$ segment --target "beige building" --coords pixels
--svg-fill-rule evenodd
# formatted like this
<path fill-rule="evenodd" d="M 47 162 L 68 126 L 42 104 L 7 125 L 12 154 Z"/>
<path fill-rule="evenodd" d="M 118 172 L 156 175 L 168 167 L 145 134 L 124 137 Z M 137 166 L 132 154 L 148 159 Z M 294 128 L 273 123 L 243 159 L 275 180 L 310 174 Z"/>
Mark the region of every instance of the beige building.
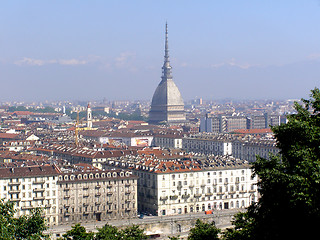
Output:
<path fill-rule="evenodd" d="M 183 140 L 183 149 L 189 152 L 208 154 L 221 155 L 221 156 L 226 155 L 231 155 L 232 153 L 232 139 L 228 139 L 228 138 L 221 135 L 200 134 L 198 135 L 193 135 L 189 137 L 184 137 Z"/>
<path fill-rule="evenodd" d="M 279 148 L 277 148 L 275 139 L 259 139 L 253 138 L 251 139 L 235 140 L 232 144 L 232 155 L 237 158 L 241 159 L 245 159 L 250 162 L 256 161 L 256 159 L 257 155 L 262 157 L 268 159 L 270 154 L 274 154 L 275 155 L 279 153 Z"/>
<path fill-rule="evenodd" d="M 16 211 L 15 216 L 18 217 L 23 215 L 30 214 L 31 210 L 38 207 L 43 209 L 48 226 L 66 224 L 72 224 L 80 222 L 90 222 L 132 218 L 137 216 L 137 177 L 132 175 L 130 171 L 94 171 L 84 172 L 62 173 L 59 168 L 54 165 L 48 166 L 17 167 L 13 168 L 0 168 L 0 197 L 6 200 L 14 202 Z"/>
<path fill-rule="evenodd" d="M 67 173 L 59 175 L 59 178 L 57 183 L 59 187 L 59 224 L 66 224 L 82 222 L 99 221 L 104 221 L 120 219 L 132 218 L 137 216 L 137 177 L 133 175 L 128 171 L 103 171 L 72 173 Z"/>
<path fill-rule="evenodd" d="M 153 145 L 157 147 L 168 148 L 181 149 L 182 147 L 182 135 L 174 134 L 157 134 L 159 135 L 155 135 L 153 139 Z"/>

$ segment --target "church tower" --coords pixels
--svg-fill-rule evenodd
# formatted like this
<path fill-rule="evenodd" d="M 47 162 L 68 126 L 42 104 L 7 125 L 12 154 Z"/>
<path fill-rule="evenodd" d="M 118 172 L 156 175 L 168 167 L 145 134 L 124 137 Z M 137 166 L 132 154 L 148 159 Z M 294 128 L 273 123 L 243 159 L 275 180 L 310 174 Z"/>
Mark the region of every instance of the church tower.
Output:
<path fill-rule="evenodd" d="M 90 105 L 90 103 L 88 103 L 87 110 L 87 127 L 88 129 L 92 129 L 92 111 Z"/>
<path fill-rule="evenodd" d="M 172 79 L 172 68 L 170 65 L 169 57 L 168 36 L 168 26 L 166 22 L 165 41 L 165 48 L 164 63 L 162 69 L 162 74 L 161 81 L 157 87 L 152 98 L 151 109 L 149 113 L 149 123 L 158 123 L 162 122 L 173 123 L 181 123 L 186 121 L 185 113 L 184 108 L 184 103 L 181 94 L 179 90 L 175 84 Z"/>

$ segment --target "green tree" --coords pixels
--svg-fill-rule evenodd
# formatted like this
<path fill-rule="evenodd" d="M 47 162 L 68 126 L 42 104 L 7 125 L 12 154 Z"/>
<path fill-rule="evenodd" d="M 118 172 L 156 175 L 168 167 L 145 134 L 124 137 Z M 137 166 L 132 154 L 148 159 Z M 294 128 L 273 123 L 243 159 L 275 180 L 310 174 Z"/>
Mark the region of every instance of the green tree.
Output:
<path fill-rule="evenodd" d="M 116 227 L 107 224 L 102 227 L 103 228 L 98 228 L 98 231 L 96 235 L 96 239 L 99 240 L 142 240 L 147 239 L 147 237 L 144 233 L 144 230 L 139 227 L 140 226 L 136 225 L 129 226 L 121 230 L 120 230 Z"/>
<path fill-rule="evenodd" d="M 180 238 L 181 240 L 180 235 L 176 236 L 169 236 L 168 239 L 171 240 L 180 240 Z"/>
<path fill-rule="evenodd" d="M 219 239 L 218 234 L 220 233 L 220 229 L 216 228 L 216 227 L 214 223 L 215 222 L 207 223 L 198 219 L 196 221 L 195 227 L 191 229 L 190 228 L 190 232 L 188 236 L 188 240 L 212 240 Z"/>
<path fill-rule="evenodd" d="M 302 99 L 303 105 L 295 104 L 296 114 L 288 116 L 288 123 L 272 128 L 275 135 L 280 152 L 280 156 L 274 156 L 269 160 L 258 157 L 256 162 L 253 163 L 253 171 L 260 179 L 258 183 L 260 195 L 258 202 L 249 207 L 247 213 L 237 215 L 234 222 L 235 228 L 226 232 L 225 239 L 308 239 L 316 236 L 318 232 L 317 228 L 320 222 L 320 92 L 318 88 L 314 88 L 311 92 L 310 100 Z"/>
<path fill-rule="evenodd" d="M 4 240 L 11 239 L 16 239 L 20 240 L 29 239 L 49 239 L 49 236 L 43 233 L 47 228 L 44 218 L 41 216 L 43 215 L 42 210 L 38 208 L 31 211 L 31 215 L 24 215 L 17 218 L 14 217 L 15 210 L 14 207 L 14 203 L 0 199 L 0 239 Z"/>
<path fill-rule="evenodd" d="M 116 240 L 121 239 L 121 235 L 118 229 L 115 227 L 108 224 L 106 224 L 101 228 L 96 229 L 99 231 L 96 234 L 96 239 L 99 240 Z"/>
<path fill-rule="evenodd" d="M 133 226 L 129 226 L 122 230 L 120 232 L 122 238 L 120 239 L 129 240 L 141 240 L 149 238 L 144 234 L 144 229 L 142 229 L 137 225 L 131 225 Z"/>
<path fill-rule="evenodd" d="M 14 210 L 14 206 L 12 202 L 5 202 L 4 199 L 0 199 L 0 239 L 11 239 L 15 232 L 15 226 L 14 219 L 13 217 L 15 212 Z"/>
<path fill-rule="evenodd" d="M 71 230 L 68 231 L 64 234 L 62 239 L 65 240 L 90 240 L 94 239 L 94 233 L 89 232 L 88 234 L 86 230 L 86 229 L 78 223 L 71 227 Z"/>
<path fill-rule="evenodd" d="M 49 239 L 49 236 L 43 233 L 47 228 L 47 226 L 45 222 L 43 217 L 43 213 L 42 209 L 38 208 L 31 210 L 31 214 L 29 215 L 23 215 L 21 216 L 17 219 L 15 219 L 15 239 L 19 240 L 20 239 Z"/>

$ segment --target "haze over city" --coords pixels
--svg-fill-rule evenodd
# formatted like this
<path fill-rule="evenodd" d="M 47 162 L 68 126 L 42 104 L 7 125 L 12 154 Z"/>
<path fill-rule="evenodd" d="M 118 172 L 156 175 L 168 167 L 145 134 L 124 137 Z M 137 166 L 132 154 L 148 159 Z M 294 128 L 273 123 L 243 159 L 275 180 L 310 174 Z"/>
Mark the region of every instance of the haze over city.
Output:
<path fill-rule="evenodd" d="M 184 100 L 200 97 L 207 99 L 279 99 L 307 97 L 311 89 L 319 84 L 320 64 L 320 37 L 318 25 L 320 18 L 320 2 L 315 0 L 309 1 L 234 1 L 57 1 L 53 2 L 33 1 L 4 1 L 0 10 L 1 39 L 0 74 L 2 92 L 0 97 L 0 101 L 25 100 L 53 100 L 76 99 L 84 100 L 99 99 L 133 99 L 150 100 L 161 79 L 161 67 L 163 63 L 165 22 L 168 22 L 170 58 L 173 78 L 180 90 Z"/>

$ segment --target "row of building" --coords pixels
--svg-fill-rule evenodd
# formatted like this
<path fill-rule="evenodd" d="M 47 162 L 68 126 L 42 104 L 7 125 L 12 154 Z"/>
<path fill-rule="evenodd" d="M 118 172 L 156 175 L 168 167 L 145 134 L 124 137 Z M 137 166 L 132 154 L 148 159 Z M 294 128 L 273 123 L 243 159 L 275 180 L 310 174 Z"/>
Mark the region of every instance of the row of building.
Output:
<path fill-rule="evenodd" d="M 155 149 L 138 150 L 115 150 L 104 151 L 82 150 L 72 148 L 64 146 L 46 146 L 35 150 L 40 154 L 44 154 L 53 158 L 60 158 L 65 159 L 69 162 L 75 164 L 83 162 L 104 170 L 115 170 L 128 171 L 138 177 L 137 184 L 137 195 L 138 211 L 150 213 L 156 215 L 167 215 L 182 214 L 203 211 L 214 209 L 223 209 L 247 207 L 257 199 L 257 179 L 252 177 L 252 172 L 250 166 L 247 161 L 236 159 L 230 156 L 221 156 L 193 157 L 192 155 L 179 151 Z"/>
<path fill-rule="evenodd" d="M 137 211 L 137 177 L 129 171 L 123 171 L 119 170 L 115 171 L 101 171 L 97 170 L 91 171 L 81 171 L 63 172 L 56 164 L 38 166 L 12 167 L 0 168 L 0 197 L 9 201 L 14 202 L 16 210 L 15 216 L 28 215 L 33 208 L 42 208 L 48 225 L 58 225 L 79 222 L 102 221 L 136 217 Z"/>
<path fill-rule="evenodd" d="M 183 139 L 183 149 L 188 152 L 204 154 L 225 155 L 229 155 L 241 160 L 246 160 L 253 163 L 258 155 L 264 158 L 269 159 L 271 154 L 275 155 L 279 153 L 279 149 L 274 138 L 270 137 L 261 137 L 259 138 L 250 136 L 242 137 L 236 137 L 232 135 L 220 134 L 205 134 L 203 133 L 199 134 L 192 135 Z"/>
<path fill-rule="evenodd" d="M 200 132 L 206 132 L 225 133 L 232 132 L 239 129 L 263 129 L 268 128 L 271 126 L 276 126 L 286 122 L 286 117 L 287 116 L 283 115 L 265 113 L 263 114 L 259 114 L 246 116 L 237 114 L 233 115 L 220 114 L 215 116 L 209 116 L 208 114 L 204 117 L 200 119 Z"/>
<path fill-rule="evenodd" d="M 219 155 L 231 155 L 242 160 L 247 160 L 251 162 L 256 160 L 256 155 L 259 155 L 265 158 L 269 158 L 269 152 L 276 155 L 279 151 L 276 145 L 276 140 L 272 137 L 272 133 L 270 129 L 260 129 L 259 134 L 264 136 L 254 136 L 254 134 L 245 136 L 239 136 L 239 134 L 228 134 L 206 133 L 191 134 L 188 137 L 181 134 L 165 134 L 145 135 L 130 133 L 132 134 L 124 134 L 116 133 L 107 135 L 106 133 L 100 132 L 91 132 L 83 133 L 83 138 L 93 140 L 103 143 L 110 143 L 115 144 L 116 142 L 119 144 L 123 143 L 127 146 L 149 146 L 174 149 L 182 149 L 188 152 Z"/>

